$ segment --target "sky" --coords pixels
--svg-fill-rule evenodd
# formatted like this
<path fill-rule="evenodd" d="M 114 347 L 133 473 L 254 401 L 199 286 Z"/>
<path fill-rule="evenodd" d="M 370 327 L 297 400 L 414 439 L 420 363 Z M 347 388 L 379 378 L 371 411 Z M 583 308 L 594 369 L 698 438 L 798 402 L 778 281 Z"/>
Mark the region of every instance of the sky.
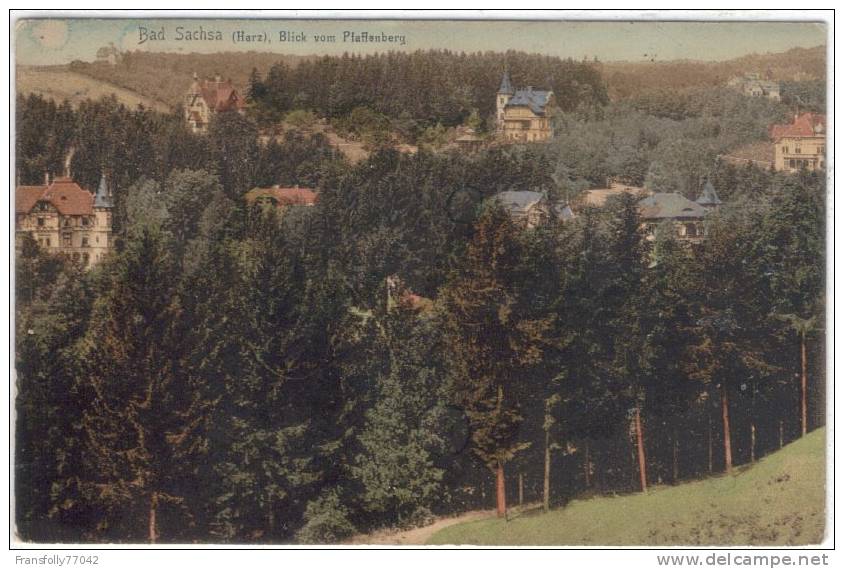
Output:
<path fill-rule="evenodd" d="M 371 53 L 388 50 L 447 49 L 458 51 L 503 51 L 511 49 L 578 59 L 596 57 L 603 61 L 625 61 L 688 59 L 714 61 L 730 59 L 752 53 L 781 52 L 792 48 L 826 45 L 826 24 L 807 22 L 750 22 L 500 21 L 344 20 L 188 19 L 20 19 L 15 24 L 15 54 L 18 65 L 61 65 L 74 60 L 93 61 L 98 48 L 112 43 L 122 50 L 131 50 L 184 53 L 210 53 L 224 51 L 255 51 L 305 55 L 316 54 Z M 334 37 L 334 41 L 318 41 L 315 36 Z M 247 36 L 261 41 L 245 41 Z M 374 36 L 383 41 L 371 41 Z"/>

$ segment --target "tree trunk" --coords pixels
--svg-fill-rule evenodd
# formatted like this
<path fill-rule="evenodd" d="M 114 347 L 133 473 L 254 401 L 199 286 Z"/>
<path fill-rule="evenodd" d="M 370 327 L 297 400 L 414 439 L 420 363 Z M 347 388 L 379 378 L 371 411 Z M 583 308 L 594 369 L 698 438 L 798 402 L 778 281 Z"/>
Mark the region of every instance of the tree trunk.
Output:
<path fill-rule="evenodd" d="M 807 352 L 806 347 L 805 330 L 801 330 L 801 335 L 801 429 L 803 437 L 807 434 L 808 426 L 807 419 L 808 406 L 807 399 L 807 385 L 808 381 L 807 374 Z"/>
<path fill-rule="evenodd" d="M 750 415 L 751 421 L 750 428 L 751 426 L 751 442 L 750 446 L 751 456 L 751 463 L 755 463 L 756 459 L 756 425 L 755 421 L 756 413 L 756 406 L 755 402 L 756 398 L 756 384 L 754 380 L 751 384 L 752 393 L 751 394 L 751 411 Z"/>
<path fill-rule="evenodd" d="M 158 536 L 157 529 L 157 523 L 158 493 L 153 491 L 150 496 L 149 513 L 149 541 L 151 544 L 155 544 Z"/>
<path fill-rule="evenodd" d="M 587 438 L 584 445 L 585 447 L 585 462 L 584 466 L 585 470 L 585 485 L 588 489 L 591 485 L 591 473 L 590 452 L 589 441 Z"/>
<path fill-rule="evenodd" d="M 713 442 L 712 423 L 712 419 L 711 412 L 707 412 L 708 424 L 708 471 L 711 475 L 713 472 Z"/>
<path fill-rule="evenodd" d="M 721 388 L 721 404 L 724 438 L 725 471 L 729 473 L 732 468 L 732 458 L 731 441 L 729 415 L 729 407 L 727 385 L 724 381 Z"/>
<path fill-rule="evenodd" d="M 550 432 L 546 430 L 545 435 L 544 464 L 543 495 L 543 508 L 545 512 L 549 512 L 550 500 Z"/>
<path fill-rule="evenodd" d="M 679 450 L 678 431 L 675 425 L 673 432 L 673 437 L 672 476 L 673 482 L 676 484 L 679 478 Z"/>
<path fill-rule="evenodd" d="M 506 517 L 506 501 L 505 482 L 503 462 L 499 458 L 496 471 L 496 495 L 497 517 Z"/>
<path fill-rule="evenodd" d="M 524 502 L 524 475 L 520 472 L 518 476 L 518 483 L 519 501 L 519 505 L 522 506 Z"/>
<path fill-rule="evenodd" d="M 635 426 L 637 442 L 638 459 L 640 479 L 641 491 L 644 492 L 647 490 L 647 476 L 645 450 L 644 445 L 642 423 L 638 404 L 635 409 Z"/>
<path fill-rule="evenodd" d="M 751 423 L 751 461 L 752 463 L 756 461 L 756 428 L 755 423 Z"/>

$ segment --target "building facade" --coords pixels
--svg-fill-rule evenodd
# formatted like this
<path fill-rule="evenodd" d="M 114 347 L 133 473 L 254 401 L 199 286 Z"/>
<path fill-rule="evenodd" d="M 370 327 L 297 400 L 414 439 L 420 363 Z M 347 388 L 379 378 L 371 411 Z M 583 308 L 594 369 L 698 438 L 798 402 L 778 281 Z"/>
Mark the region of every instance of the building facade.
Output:
<path fill-rule="evenodd" d="M 550 140 L 553 135 L 551 116 L 556 108 L 555 98 L 553 92 L 549 90 L 539 90 L 529 87 L 522 89 L 514 89 L 510 80 L 509 74 L 505 71 L 496 99 L 497 108 L 496 112 L 497 128 L 499 134 L 504 140 L 512 142 L 540 142 Z"/>
<path fill-rule="evenodd" d="M 552 203 L 545 192 L 511 190 L 498 193 L 493 198 L 504 207 L 514 221 L 518 224 L 530 228 L 537 226 L 543 221 L 553 217 L 563 222 L 573 218 L 574 215 L 569 205 Z"/>
<path fill-rule="evenodd" d="M 45 179 L 45 186 L 20 186 L 16 188 L 15 199 L 16 245 L 19 249 L 25 234 L 31 235 L 42 249 L 50 253 L 66 255 L 86 268 L 93 266 L 102 260 L 113 246 L 112 227 L 113 205 L 104 176 L 95 194 L 83 189 L 69 177 L 57 177 L 51 182 Z"/>
<path fill-rule="evenodd" d="M 206 133 L 213 116 L 222 112 L 233 112 L 244 113 L 245 103 L 233 86 L 231 80 L 223 81 L 218 74 L 214 80 L 206 80 L 200 81 L 196 73 L 194 73 L 193 82 L 188 92 L 185 96 L 184 105 L 185 119 L 193 132 L 198 133 Z"/>
<path fill-rule="evenodd" d="M 770 80 L 762 79 L 758 73 L 749 73 L 742 76 L 734 78 L 728 82 L 729 86 L 750 97 L 763 97 L 777 101 L 781 100 L 780 83 Z"/>
<path fill-rule="evenodd" d="M 786 171 L 791 172 L 798 171 L 804 167 L 810 170 L 824 170 L 826 166 L 825 159 L 825 151 L 826 141 L 825 128 L 826 116 L 809 112 L 796 115 L 791 124 L 777 124 L 770 127 L 769 134 L 775 145 L 774 160 L 774 168 L 778 171 Z"/>
<path fill-rule="evenodd" d="M 696 201 L 692 201 L 677 193 L 654 193 L 638 202 L 640 217 L 647 241 L 653 241 L 656 237 L 656 232 L 659 227 L 671 227 L 677 239 L 689 243 L 697 243 L 702 241 L 706 236 L 705 218 L 709 213 L 718 209 L 722 203 L 713 185 L 707 180 L 700 196 Z"/>

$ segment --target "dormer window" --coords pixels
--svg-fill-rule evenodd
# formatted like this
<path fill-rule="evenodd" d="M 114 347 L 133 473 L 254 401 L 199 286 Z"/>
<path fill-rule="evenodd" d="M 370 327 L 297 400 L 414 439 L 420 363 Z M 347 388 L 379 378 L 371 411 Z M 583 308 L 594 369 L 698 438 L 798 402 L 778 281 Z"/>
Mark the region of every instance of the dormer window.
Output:
<path fill-rule="evenodd" d="M 44 227 L 45 225 L 45 218 L 41 217 L 38 217 L 37 219 L 37 223 L 38 227 Z"/>

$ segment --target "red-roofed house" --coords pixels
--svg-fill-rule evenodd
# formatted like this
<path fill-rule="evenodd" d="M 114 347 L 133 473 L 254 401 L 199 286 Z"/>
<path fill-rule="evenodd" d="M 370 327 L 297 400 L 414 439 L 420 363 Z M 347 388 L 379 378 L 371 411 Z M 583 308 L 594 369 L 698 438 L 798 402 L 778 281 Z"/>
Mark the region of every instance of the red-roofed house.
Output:
<path fill-rule="evenodd" d="M 769 134 L 775 145 L 775 153 L 774 168 L 779 171 L 796 171 L 805 166 L 810 170 L 821 170 L 825 168 L 825 115 L 806 112 L 795 116 L 793 122 L 789 124 L 774 124 L 769 129 Z"/>
<path fill-rule="evenodd" d="M 213 116 L 221 112 L 234 112 L 243 113 L 246 104 L 233 86 L 231 80 L 223 81 L 218 74 L 214 80 L 204 80 L 200 82 L 196 73 L 194 73 L 193 82 L 185 98 L 185 117 L 193 132 L 207 132 L 208 126 Z"/>
<path fill-rule="evenodd" d="M 317 198 L 317 194 L 313 189 L 295 187 L 289 188 L 283 188 L 278 185 L 275 185 L 269 188 L 264 188 L 256 187 L 246 193 L 246 199 L 249 204 L 271 205 L 283 210 L 292 206 L 313 206 L 316 202 Z"/>
<path fill-rule="evenodd" d="M 20 246 L 23 236 L 28 233 L 48 252 L 66 254 L 86 267 L 92 266 L 102 259 L 112 246 L 112 203 L 103 178 L 95 195 L 89 192 L 67 177 L 58 177 L 42 186 L 20 186 L 15 189 L 16 244 Z"/>

